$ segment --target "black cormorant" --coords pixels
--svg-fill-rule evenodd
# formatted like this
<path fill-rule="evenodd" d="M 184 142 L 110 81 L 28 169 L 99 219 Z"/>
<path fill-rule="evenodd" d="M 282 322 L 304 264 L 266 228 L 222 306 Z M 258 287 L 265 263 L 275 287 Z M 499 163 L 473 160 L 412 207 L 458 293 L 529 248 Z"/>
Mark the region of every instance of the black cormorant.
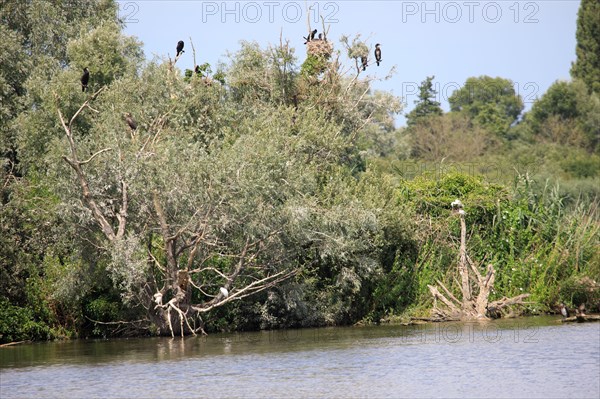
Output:
<path fill-rule="evenodd" d="M 305 40 L 305 45 L 312 40 L 314 40 L 314 36 L 316 35 L 317 29 L 316 29 L 311 32 L 310 31 L 307 37 L 303 37 Z"/>
<path fill-rule="evenodd" d="M 367 66 L 368 66 L 368 63 L 367 56 L 361 56 L 362 70 L 365 71 Z"/>
<path fill-rule="evenodd" d="M 378 66 L 380 65 L 381 59 L 381 52 L 380 45 L 379 43 L 374 46 L 376 47 L 374 52 L 377 65 Z"/>
<path fill-rule="evenodd" d="M 137 129 L 137 123 L 130 113 L 125 113 L 125 120 L 128 125 L 131 129 L 133 131 Z"/>
<path fill-rule="evenodd" d="M 179 40 L 176 49 L 177 52 L 176 57 L 177 57 L 182 53 L 184 52 L 183 47 L 184 49 L 184 42 L 181 40 Z"/>
<path fill-rule="evenodd" d="M 501 318 L 501 314 L 502 315 L 499 309 L 494 306 L 487 305 L 486 308 L 486 315 L 491 318 L 494 319 L 496 319 Z"/>
<path fill-rule="evenodd" d="M 86 66 L 83 70 L 83 75 L 81 76 L 82 92 L 85 92 L 87 88 L 90 76 L 89 71 L 87 67 Z"/>

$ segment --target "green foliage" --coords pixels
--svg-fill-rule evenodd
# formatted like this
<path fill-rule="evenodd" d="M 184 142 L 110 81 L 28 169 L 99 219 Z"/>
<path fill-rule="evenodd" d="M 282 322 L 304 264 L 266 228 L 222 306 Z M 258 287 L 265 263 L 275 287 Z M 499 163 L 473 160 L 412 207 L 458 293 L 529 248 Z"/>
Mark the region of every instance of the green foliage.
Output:
<path fill-rule="evenodd" d="M 540 123 L 547 119 L 551 115 L 556 115 L 562 120 L 575 118 L 579 116 L 579 111 L 577 105 L 577 99 L 575 91 L 572 88 L 572 84 L 564 81 L 557 81 L 553 83 L 539 100 L 535 102 L 529 115 L 535 122 Z"/>
<path fill-rule="evenodd" d="M 263 51 L 256 42 L 241 41 L 241 50 L 234 54 L 229 54 L 232 61 L 226 73 L 229 83 L 229 87 L 235 100 L 243 104 L 259 101 L 273 102 L 279 104 L 290 104 L 294 89 L 295 61 L 294 50 L 286 44 L 279 47 L 272 47 Z"/>
<path fill-rule="evenodd" d="M 15 306 L 9 302 L 6 298 L 0 298 L 0 343 L 5 343 L 29 340 L 47 340 L 59 338 L 61 336 L 59 332 L 49 327 L 46 323 L 36 320 L 36 313 L 32 309 Z"/>
<path fill-rule="evenodd" d="M 161 202 L 168 225 L 182 226 L 182 240 L 190 239 L 186 226 L 205 226 L 207 235 L 197 250 L 199 258 L 222 273 L 231 273 L 237 263 L 222 261 L 243 252 L 246 241 L 264 243 L 254 258 L 258 275 L 239 275 L 237 284 L 250 284 L 257 278 L 282 270 L 298 268 L 319 283 L 303 285 L 307 294 L 292 295 L 282 290 L 283 303 L 271 296 L 259 318 L 269 320 L 273 312 L 284 323 L 306 323 L 278 308 L 295 300 L 299 309 L 314 309 L 314 300 L 326 305 L 313 323 L 348 323 L 361 317 L 368 309 L 368 293 L 373 282 L 380 275 L 377 249 L 378 225 L 373 210 L 353 198 L 355 165 L 362 161 L 354 142 L 359 127 L 370 129 L 371 114 L 387 123 L 398 106 L 394 98 L 380 94 L 355 109 L 347 109 L 346 103 L 365 98 L 366 83 L 349 81 L 331 91 L 333 101 L 326 100 L 328 108 L 305 107 L 303 99 L 321 96 L 321 89 L 300 85 L 292 50 L 285 46 L 262 50 L 256 44 L 244 43 L 226 71 L 230 85 L 223 87 L 180 75 L 169 65 L 152 63 L 138 71 L 137 51 L 122 51 L 120 56 L 99 46 L 98 54 L 108 53 L 107 64 L 100 64 L 96 74 L 104 90 L 93 102 L 91 110 L 83 109 L 74 125 L 75 154 L 70 153 L 57 120 L 56 105 L 67 118 L 74 114 L 84 98 L 73 84 L 79 74 L 69 69 L 53 69 L 45 91 L 32 87 L 37 105 L 35 112 L 22 116 L 22 149 L 29 154 L 37 153 L 47 164 L 45 172 L 64 211 L 63 218 L 86 240 L 74 242 L 73 252 L 84 254 L 88 243 L 98 248 L 96 258 L 45 256 L 46 296 L 64 316 L 93 334 L 106 335 L 115 331 L 108 325 L 88 323 L 84 318 L 103 322 L 122 317 L 140 317 L 139 309 L 150 306 L 151 295 L 168 279 L 157 267 L 170 261 L 165 251 L 165 238 L 157 235 L 164 222 L 157 220 L 156 201 Z M 111 243 L 98 234 L 97 219 L 81 198 L 80 187 L 67 164 L 61 159 L 66 153 L 71 157 L 89 158 L 87 154 L 96 154 L 84 167 L 90 193 L 100 211 L 115 226 L 125 181 L 129 203 L 127 211 L 127 234 Z M 68 51 L 75 64 L 87 49 L 79 44 L 103 36 L 116 47 L 115 26 L 105 25 L 86 35 L 92 37 L 73 42 Z M 204 289 L 193 297 L 196 302 L 208 301 L 206 293 L 218 291 L 223 282 L 206 272 L 195 275 L 193 282 Z M 138 120 L 138 129 L 132 133 L 122 118 L 129 113 Z M 104 271 L 109 280 L 97 278 L 97 271 Z M 192 256 L 190 249 L 184 249 L 180 257 Z M 114 292 L 120 293 L 120 301 L 114 300 Z"/>
<path fill-rule="evenodd" d="M 577 60 L 572 64 L 571 75 L 575 78 L 581 79 L 585 84 L 590 93 L 595 93 L 600 95 L 600 4 L 595 0 L 582 0 L 580 6 L 578 13 L 576 37 L 577 41 L 576 52 Z"/>
<path fill-rule="evenodd" d="M 502 186 L 486 184 L 478 178 L 454 174 L 443 176 L 424 176 L 402 183 L 398 195 L 399 201 L 412 207 L 415 211 L 419 226 L 416 232 L 418 254 L 414 258 L 398 261 L 387 275 L 387 281 L 376 290 L 375 301 L 386 305 L 386 316 L 400 312 L 412 304 L 426 304 L 431 300 L 427 285 L 439 281 L 451 281 L 455 278 L 458 247 L 456 240 L 459 233 L 458 218 L 450 213 L 450 202 L 457 198 L 465 204 L 469 240 L 468 249 L 471 259 L 482 266 L 488 263 L 495 265 L 497 273 L 495 288 L 491 298 L 508 297 L 526 292 L 532 293 L 532 304 L 529 311 L 552 311 L 559 301 L 577 304 L 585 302 L 592 307 L 598 293 L 598 288 L 593 281 L 599 270 L 600 262 L 596 249 L 600 236 L 600 220 L 597 200 L 589 207 L 582 203 L 567 209 L 557 187 L 547 189 L 539 196 L 534 182 L 524 177 L 517 179 L 513 192 Z M 420 313 L 419 308 L 412 308 L 411 312 Z M 451 289 L 459 289 L 451 283 Z"/>
<path fill-rule="evenodd" d="M 508 200 L 508 191 L 501 185 L 484 183 L 482 177 L 452 172 L 441 176 L 420 176 L 409 182 L 402 189 L 402 200 L 411 202 L 418 213 L 431 215 L 437 217 L 449 214 L 449 204 L 456 199 L 460 199 L 464 203 L 467 214 L 467 222 L 483 223 L 493 217 L 497 204 Z"/>
<path fill-rule="evenodd" d="M 498 77 L 494 78 L 486 76 L 468 78 L 463 87 L 455 91 L 449 98 L 450 107 L 452 112 L 464 112 L 471 118 L 482 126 L 487 128 L 499 135 L 503 135 L 507 132 L 509 128 L 517 119 L 524 107 L 523 100 L 515 91 L 514 86 L 512 81 Z"/>
<path fill-rule="evenodd" d="M 303 63 L 301 67 L 301 72 L 300 70 L 301 75 L 308 77 L 316 76 L 324 72 L 327 67 L 328 63 L 327 58 L 319 55 L 308 55 Z"/>
<path fill-rule="evenodd" d="M 21 174 L 19 163 L 23 154 L 17 153 L 18 141 L 17 132 L 21 129 L 17 120 L 32 104 L 28 91 L 33 87 L 43 91 L 51 71 L 68 64 L 67 45 L 69 41 L 79 36 L 80 32 L 86 32 L 115 19 L 117 4 L 111 0 L 94 1 L 80 0 L 61 0 L 55 1 L 41 0 L 37 1 L 18 2 L 6 1 L 0 5 L 0 34 L 2 41 L 0 48 L 0 154 L 9 166 L 3 169 L 0 176 Z M 78 82 L 80 72 L 73 82 Z"/>
<path fill-rule="evenodd" d="M 584 304 L 590 311 L 594 312 L 596 307 L 600 302 L 600 284 L 588 276 L 572 275 L 564 280 L 560 285 L 560 297 L 563 302 L 571 305 L 574 307 Z"/>
<path fill-rule="evenodd" d="M 590 156 L 580 156 L 568 159 L 563 162 L 563 167 L 565 171 L 569 172 L 569 174 L 575 178 L 581 179 L 582 178 L 592 178 L 600 176 L 600 156 L 596 155 Z"/>
<path fill-rule="evenodd" d="M 80 77 L 84 66 L 90 70 L 90 80 L 88 89 L 92 92 L 126 74 L 135 73 L 141 64 L 143 57 L 140 43 L 132 37 L 122 37 L 121 28 L 117 23 L 106 23 L 94 29 L 82 32 L 78 38 L 69 42 L 67 48 L 67 52 L 71 67 L 75 69 Z M 74 83 L 79 81 L 75 78 Z"/>
<path fill-rule="evenodd" d="M 348 58 L 357 60 L 363 57 L 367 57 L 369 54 L 369 49 L 366 43 L 360 39 L 360 35 L 356 35 L 352 40 L 352 43 L 349 42 L 350 38 L 346 36 L 342 36 L 339 41 L 344 44 L 347 50 L 347 54 Z"/>
<path fill-rule="evenodd" d="M 27 78 L 29 69 L 33 67 L 31 60 L 22 47 L 20 42 L 20 38 L 17 32 L 10 30 L 4 24 L 0 24 L 0 36 L 3 38 L 0 46 L 0 154 L 8 159 L 12 167 L 16 167 L 15 138 L 15 133 L 11 123 L 16 114 L 21 110 L 20 97 L 24 95 L 25 91 L 23 83 Z"/>
<path fill-rule="evenodd" d="M 205 63 L 197 66 L 196 65 L 197 71 L 193 71 L 187 68 L 184 73 L 184 82 L 189 83 L 193 76 L 197 76 L 201 78 L 204 78 L 206 83 L 210 85 L 209 75 L 212 73 L 212 69 L 209 63 Z M 219 71 L 212 75 L 212 79 L 217 81 L 223 85 L 225 85 L 225 79 L 226 75 L 223 71 Z"/>
<path fill-rule="evenodd" d="M 415 100 L 416 106 L 410 113 L 406 114 L 407 122 L 409 127 L 413 126 L 418 123 L 421 119 L 431 116 L 438 116 L 443 114 L 439 101 L 434 100 L 437 98 L 437 93 L 433 87 L 433 83 L 432 82 L 435 76 L 430 76 L 423 81 L 419 87 L 419 93 L 418 100 Z"/>
<path fill-rule="evenodd" d="M 37 61 L 45 57 L 55 58 L 65 65 L 67 60 L 67 42 L 80 34 L 100 25 L 104 22 L 115 22 L 118 4 L 112 0 L 89 1 L 85 0 L 41 0 L 32 2 L 3 2 L 0 11 L 0 18 L 2 25 L 15 32 L 19 35 L 23 49 L 27 53 Z"/>
<path fill-rule="evenodd" d="M 414 125 L 406 130 L 406 137 L 411 149 L 411 154 L 414 158 L 426 161 L 441 162 L 457 162 L 468 163 L 497 146 L 497 140 L 495 136 L 485 129 L 474 123 L 462 113 L 449 113 L 441 116 L 432 115 L 421 119 Z"/>
<path fill-rule="evenodd" d="M 600 140 L 600 129 L 597 125 L 600 121 L 598 114 L 600 110 L 600 100 L 597 93 L 589 94 L 584 84 L 580 81 L 568 82 L 556 81 L 542 97 L 535 102 L 531 110 L 526 116 L 526 123 L 537 138 L 547 141 L 583 147 L 591 152 L 596 149 Z"/>

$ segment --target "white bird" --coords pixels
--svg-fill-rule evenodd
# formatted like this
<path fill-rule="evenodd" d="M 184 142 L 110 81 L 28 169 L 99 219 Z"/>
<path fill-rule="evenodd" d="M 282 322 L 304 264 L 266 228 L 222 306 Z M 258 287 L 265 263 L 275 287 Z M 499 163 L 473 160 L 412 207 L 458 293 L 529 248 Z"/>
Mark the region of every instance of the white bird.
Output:
<path fill-rule="evenodd" d="M 162 294 L 159 292 L 158 292 L 152 297 L 154 297 L 154 301 L 158 306 L 162 306 Z"/>
<path fill-rule="evenodd" d="M 457 199 L 451 203 L 451 205 L 453 208 L 458 207 L 458 208 L 462 208 L 462 202 L 458 199 Z"/>
<path fill-rule="evenodd" d="M 220 287 L 220 289 L 219 289 L 221 294 L 222 294 L 224 298 L 226 298 L 230 295 L 229 294 L 228 290 L 224 287 Z"/>

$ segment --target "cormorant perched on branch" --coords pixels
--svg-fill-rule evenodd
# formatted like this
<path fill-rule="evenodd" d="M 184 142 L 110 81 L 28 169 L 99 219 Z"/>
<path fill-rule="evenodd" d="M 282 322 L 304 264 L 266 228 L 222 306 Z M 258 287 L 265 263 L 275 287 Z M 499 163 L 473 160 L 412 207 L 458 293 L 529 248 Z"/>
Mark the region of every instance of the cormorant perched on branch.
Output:
<path fill-rule="evenodd" d="M 362 70 L 365 71 L 367 66 L 368 66 L 368 63 L 367 56 L 361 56 Z"/>
<path fill-rule="evenodd" d="M 374 52 L 377 65 L 378 66 L 380 65 L 381 59 L 381 52 L 380 45 L 379 43 L 374 46 L 376 47 Z"/>
<path fill-rule="evenodd" d="M 124 117 L 126 122 L 133 132 L 134 131 L 137 129 L 137 123 L 130 113 L 125 113 Z"/>
<path fill-rule="evenodd" d="M 306 40 L 304 44 L 306 44 L 312 40 L 314 40 L 314 38 L 317 32 L 317 29 L 314 29 L 311 33 L 310 31 L 308 37 L 302 37 Z"/>
<path fill-rule="evenodd" d="M 82 92 L 85 92 L 87 88 L 90 76 L 89 71 L 87 67 L 86 66 L 83 70 L 83 75 L 81 76 Z"/>
<path fill-rule="evenodd" d="M 181 40 L 179 40 L 176 49 L 177 52 L 176 57 L 177 57 L 182 53 L 184 52 L 183 47 L 184 49 L 184 42 Z"/>

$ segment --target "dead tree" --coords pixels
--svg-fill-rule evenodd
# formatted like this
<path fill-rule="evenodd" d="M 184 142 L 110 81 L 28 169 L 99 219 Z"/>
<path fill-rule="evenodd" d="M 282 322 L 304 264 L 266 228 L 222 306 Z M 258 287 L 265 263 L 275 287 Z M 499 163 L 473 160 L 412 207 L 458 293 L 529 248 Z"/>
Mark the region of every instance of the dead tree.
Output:
<path fill-rule="evenodd" d="M 427 285 L 434 299 L 431 321 L 442 321 L 465 320 L 494 318 L 501 313 L 502 309 L 512 305 L 523 304 L 529 294 L 522 294 L 512 298 L 504 298 L 490 302 L 489 295 L 493 288 L 496 273 L 492 264 L 488 264 L 485 276 L 480 272 L 479 267 L 468 256 L 466 248 L 466 230 L 465 213 L 461 201 L 457 200 L 452 203 L 453 213 L 459 215 L 461 228 L 459 258 L 457 267 L 460 278 L 460 290 L 462 298 L 459 300 L 441 281 L 436 280 L 443 293 L 435 286 Z M 474 276 L 469 274 L 469 268 Z M 477 293 L 476 298 L 473 292 Z"/>

